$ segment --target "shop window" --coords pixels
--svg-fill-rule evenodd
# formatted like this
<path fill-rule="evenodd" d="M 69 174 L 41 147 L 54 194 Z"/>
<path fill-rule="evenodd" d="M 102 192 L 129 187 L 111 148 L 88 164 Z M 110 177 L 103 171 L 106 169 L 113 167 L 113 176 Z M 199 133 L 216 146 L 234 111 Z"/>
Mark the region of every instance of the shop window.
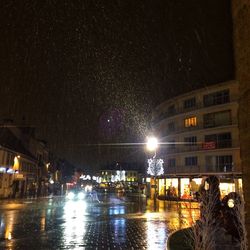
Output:
<path fill-rule="evenodd" d="M 185 166 L 197 166 L 197 161 L 198 163 L 197 158 L 196 156 L 191 156 L 193 157 L 186 157 L 185 160 Z"/>
<path fill-rule="evenodd" d="M 195 97 L 185 100 L 184 101 L 184 109 L 187 109 L 192 108 L 196 106 L 196 98 Z"/>
<path fill-rule="evenodd" d="M 189 117 L 191 118 L 186 118 L 184 122 L 185 127 L 193 127 L 197 126 L 197 118 L 195 117 Z"/>
<path fill-rule="evenodd" d="M 232 192 L 235 192 L 236 191 L 235 186 L 235 184 L 234 183 L 230 183 L 228 180 L 228 182 L 220 183 L 219 187 L 221 195 L 221 199 L 222 198 L 226 195 L 227 195 Z"/>

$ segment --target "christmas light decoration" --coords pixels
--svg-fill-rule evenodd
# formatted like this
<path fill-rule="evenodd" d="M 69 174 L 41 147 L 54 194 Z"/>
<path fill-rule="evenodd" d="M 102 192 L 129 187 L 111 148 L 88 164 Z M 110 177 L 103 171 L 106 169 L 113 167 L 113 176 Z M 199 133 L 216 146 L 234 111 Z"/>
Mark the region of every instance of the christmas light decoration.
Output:
<path fill-rule="evenodd" d="M 152 176 L 159 176 L 164 174 L 164 172 L 163 163 L 164 163 L 162 159 L 151 158 L 149 159 L 148 160 L 148 166 L 147 173 Z"/>

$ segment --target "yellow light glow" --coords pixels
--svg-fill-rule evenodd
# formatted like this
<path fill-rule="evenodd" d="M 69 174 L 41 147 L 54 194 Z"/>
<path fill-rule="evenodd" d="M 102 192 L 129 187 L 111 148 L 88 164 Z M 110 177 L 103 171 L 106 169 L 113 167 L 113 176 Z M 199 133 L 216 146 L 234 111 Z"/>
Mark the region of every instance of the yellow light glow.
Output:
<path fill-rule="evenodd" d="M 235 183 L 220 183 L 219 186 L 222 199 L 223 197 L 231 192 L 235 192 L 236 191 L 235 187 Z"/>
<path fill-rule="evenodd" d="M 190 127 L 197 126 L 197 118 L 195 117 L 189 117 L 191 118 L 186 118 L 185 121 L 185 127 Z"/>
<path fill-rule="evenodd" d="M 14 170 L 19 170 L 19 161 L 20 156 L 18 157 L 19 156 L 15 156 L 14 159 L 13 171 Z"/>
<path fill-rule="evenodd" d="M 201 185 L 202 181 L 202 178 L 193 178 L 192 181 L 194 181 L 197 185 Z"/>

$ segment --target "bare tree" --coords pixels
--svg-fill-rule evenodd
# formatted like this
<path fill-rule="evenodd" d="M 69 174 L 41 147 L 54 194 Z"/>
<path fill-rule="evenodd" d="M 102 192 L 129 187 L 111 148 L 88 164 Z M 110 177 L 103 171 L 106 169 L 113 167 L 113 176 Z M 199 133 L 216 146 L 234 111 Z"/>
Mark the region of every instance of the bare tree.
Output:
<path fill-rule="evenodd" d="M 195 250 L 212 250 L 216 249 L 216 244 L 217 234 L 221 225 L 220 199 L 219 184 L 219 180 L 215 177 L 208 177 L 201 187 L 199 200 L 200 202 L 200 220 L 196 221 L 189 231 L 187 231 L 187 235 L 190 247 Z"/>

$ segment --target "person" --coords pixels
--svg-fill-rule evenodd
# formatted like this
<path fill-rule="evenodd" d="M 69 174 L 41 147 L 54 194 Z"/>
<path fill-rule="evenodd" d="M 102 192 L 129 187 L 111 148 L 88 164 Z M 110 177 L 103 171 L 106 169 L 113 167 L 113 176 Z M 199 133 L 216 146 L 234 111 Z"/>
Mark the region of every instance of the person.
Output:
<path fill-rule="evenodd" d="M 167 191 L 166 189 L 167 193 L 166 191 L 167 194 L 167 197 L 170 197 L 171 195 L 170 187 L 169 185 Z"/>

